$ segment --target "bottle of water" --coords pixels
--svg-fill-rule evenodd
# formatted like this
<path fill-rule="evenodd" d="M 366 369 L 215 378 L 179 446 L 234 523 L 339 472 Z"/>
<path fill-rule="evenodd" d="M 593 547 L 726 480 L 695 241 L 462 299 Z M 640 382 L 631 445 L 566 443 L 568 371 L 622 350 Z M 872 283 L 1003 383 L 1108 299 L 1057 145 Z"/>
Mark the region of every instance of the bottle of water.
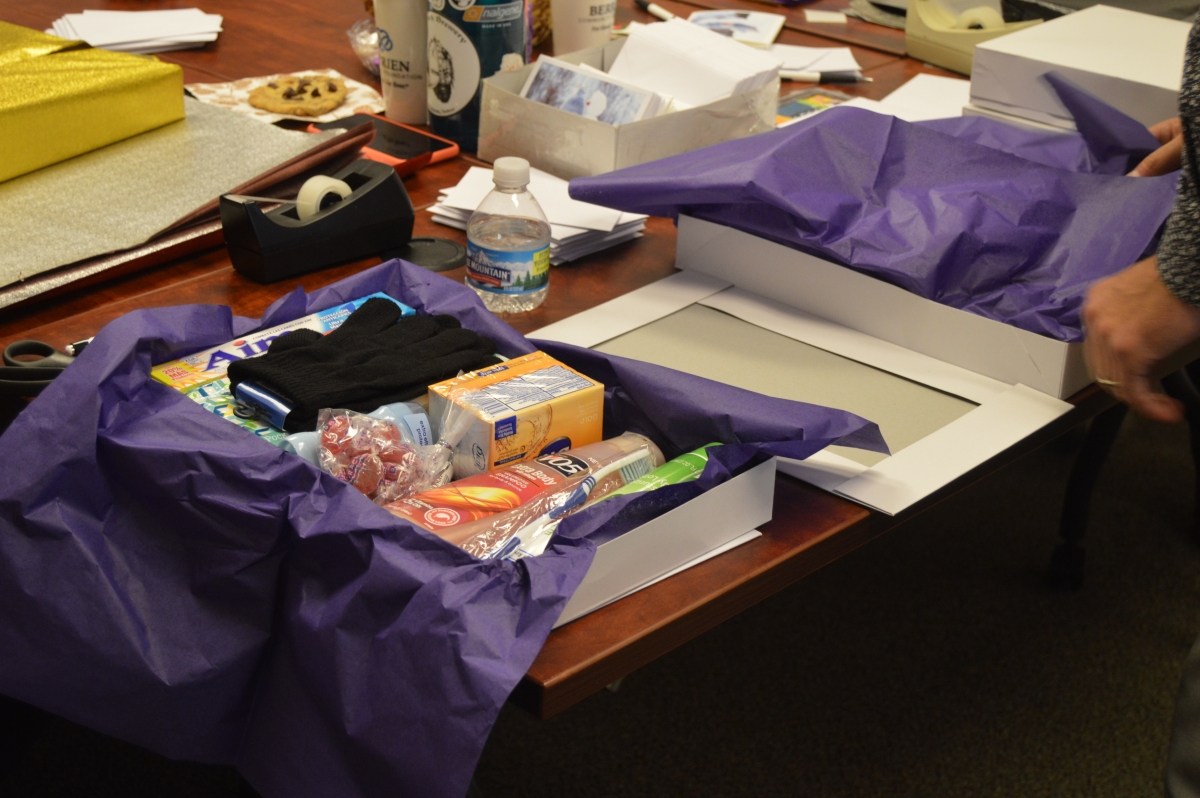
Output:
<path fill-rule="evenodd" d="M 495 187 L 483 200 L 469 220 L 467 229 L 468 253 L 466 284 L 477 292 L 488 309 L 496 313 L 528 312 L 540 305 L 547 295 L 550 260 L 550 226 L 542 209 L 527 188 L 529 180 L 529 163 L 523 158 L 505 157 L 495 160 L 493 172 Z"/>

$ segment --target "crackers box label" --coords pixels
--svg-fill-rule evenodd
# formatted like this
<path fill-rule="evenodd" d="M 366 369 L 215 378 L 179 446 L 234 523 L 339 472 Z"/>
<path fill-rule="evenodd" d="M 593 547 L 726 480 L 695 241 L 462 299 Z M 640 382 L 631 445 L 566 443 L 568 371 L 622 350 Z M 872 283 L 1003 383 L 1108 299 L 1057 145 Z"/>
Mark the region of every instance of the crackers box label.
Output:
<path fill-rule="evenodd" d="M 536 352 L 493 367 L 468 374 L 430 387 L 430 411 L 435 418 L 442 418 L 447 403 L 453 402 L 469 412 L 468 428 L 455 451 L 454 470 L 456 479 L 481 473 L 512 463 L 597 442 L 602 439 L 604 386 L 541 352 Z"/>

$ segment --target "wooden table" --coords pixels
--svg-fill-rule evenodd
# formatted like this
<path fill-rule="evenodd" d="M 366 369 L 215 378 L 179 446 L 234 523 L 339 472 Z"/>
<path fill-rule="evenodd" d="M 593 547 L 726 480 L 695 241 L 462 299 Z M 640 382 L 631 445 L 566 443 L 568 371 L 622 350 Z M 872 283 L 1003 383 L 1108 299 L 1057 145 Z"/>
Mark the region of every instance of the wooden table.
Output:
<path fill-rule="evenodd" d="M 1077 396 L 1075 410 L 895 519 L 876 513 L 785 476 L 778 477 L 773 521 L 762 528 L 762 537 L 580 619 L 552 633 L 512 700 L 546 719 L 850 551 L 1109 406 L 1112 402 L 1094 389 Z M 22 338 L 36 338 L 58 346 L 93 335 L 106 323 L 133 309 L 188 303 L 225 303 L 239 315 L 258 316 L 275 299 L 299 285 L 310 291 L 379 262 L 373 258 L 262 287 L 235 274 L 222 247 L 80 291 L 0 310 L 0 346 Z M 186 82 L 208 82 L 330 66 L 355 79 L 379 85 L 349 50 L 345 30 L 364 15 L 357 2 L 322 3 L 317 0 L 205 0 L 204 11 L 225 15 L 225 28 L 218 41 L 199 50 L 162 54 L 162 59 L 183 65 Z M 675 230 L 670 220 L 650 219 L 643 238 L 553 270 L 549 298 L 538 310 L 510 319 L 514 327 L 526 333 L 674 273 Z M 919 72 L 949 74 L 898 56 L 896 32 L 852 20 L 847 26 L 812 26 L 789 10 L 792 21 L 779 41 L 810 46 L 835 45 L 809 32 L 813 29 L 852 40 L 854 54 L 874 82 L 836 88 L 878 100 Z M 433 205 L 439 189 L 454 184 L 475 160 L 464 158 L 430 167 L 404 182 L 417 209 Z M 59 15 L 79 10 L 67 0 L 47 0 L 37 4 L 0 0 L 0 19 L 43 30 Z M 192 0 L 99 0 L 91 5 L 111 9 L 171 8 L 190 5 Z M 429 213 L 418 213 L 415 233 L 464 240 L 463 233 L 432 223 Z M 623 0 L 618 12 L 619 21 L 653 21 Z M 683 16 L 700 5 L 659 0 L 668 9 Z M 764 8 L 741 0 L 705 0 L 726 7 Z M 10 400 L 1 409 L 11 417 L 22 405 Z M 449 279 L 462 280 L 462 269 L 446 273 Z"/>

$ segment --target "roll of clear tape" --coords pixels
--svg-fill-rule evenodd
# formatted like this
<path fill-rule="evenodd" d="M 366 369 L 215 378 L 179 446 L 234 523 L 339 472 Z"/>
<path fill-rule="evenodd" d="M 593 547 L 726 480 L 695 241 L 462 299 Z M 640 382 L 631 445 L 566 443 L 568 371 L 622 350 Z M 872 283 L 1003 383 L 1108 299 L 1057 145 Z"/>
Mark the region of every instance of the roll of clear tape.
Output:
<path fill-rule="evenodd" d="M 1002 14 L 994 8 L 987 6 L 981 6 L 968 9 L 960 14 L 955 25 L 956 29 L 963 30 L 994 29 L 1003 27 L 1005 23 Z"/>
<path fill-rule="evenodd" d="M 298 217 L 302 220 L 312 217 L 323 209 L 322 205 L 330 197 L 336 195 L 340 200 L 349 197 L 352 192 L 351 187 L 343 181 L 328 176 L 318 175 L 307 180 L 301 187 L 296 200 L 296 206 Z"/>

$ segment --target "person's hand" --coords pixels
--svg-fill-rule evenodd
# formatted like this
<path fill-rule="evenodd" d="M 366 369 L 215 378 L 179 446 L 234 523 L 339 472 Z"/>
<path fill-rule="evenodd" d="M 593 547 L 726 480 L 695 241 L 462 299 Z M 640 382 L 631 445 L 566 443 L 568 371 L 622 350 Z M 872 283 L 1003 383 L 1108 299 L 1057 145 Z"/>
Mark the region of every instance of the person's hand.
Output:
<path fill-rule="evenodd" d="M 1165 358 L 1200 337 L 1200 309 L 1183 301 L 1170 292 L 1158 274 L 1156 258 L 1151 257 L 1093 285 L 1086 298 L 1083 311 L 1086 334 L 1084 352 L 1091 374 L 1101 386 L 1142 415 L 1163 422 L 1179 422 L 1184 416 L 1181 402 L 1153 390 L 1151 380 L 1152 370 Z"/>
<path fill-rule="evenodd" d="M 1147 129 L 1154 136 L 1161 146 L 1143 159 L 1128 175 L 1135 177 L 1147 177 L 1165 175 L 1180 168 L 1183 142 L 1182 124 L 1180 118 L 1176 117 L 1158 123 Z"/>

